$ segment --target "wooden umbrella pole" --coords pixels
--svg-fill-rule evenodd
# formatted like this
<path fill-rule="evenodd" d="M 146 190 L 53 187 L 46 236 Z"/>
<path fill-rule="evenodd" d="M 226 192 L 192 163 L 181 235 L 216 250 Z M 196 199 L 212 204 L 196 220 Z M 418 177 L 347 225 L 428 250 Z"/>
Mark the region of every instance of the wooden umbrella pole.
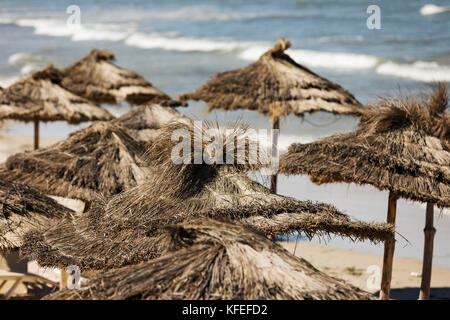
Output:
<path fill-rule="evenodd" d="M 382 276 L 380 294 L 379 298 L 382 300 L 389 300 L 390 289 L 392 273 L 394 252 L 395 248 L 395 236 L 385 241 Z M 398 196 L 392 192 L 389 193 L 388 208 L 387 219 L 387 223 L 395 225 L 396 213 L 397 202 Z"/>
<path fill-rule="evenodd" d="M 427 203 L 426 212 L 426 221 L 424 230 L 425 238 L 424 248 L 423 263 L 422 274 L 421 287 L 419 296 L 419 300 L 425 300 L 429 299 L 430 291 L 430 284 L 431 280 L 432 268 L 433 248 L 434 238 L 436 231 L 433 224 L 434 215 L 433 204 L 431 203 Z"/>
<path fill-rule="evenodd" d="M 67 286 L 67 282 L 68 278 L 67 269 L 65 267 L 60 269 L 60 290 L 65 289 Z"/>
<path fill-rule="evenodd" d="M 34 148 L 35 150 L 39 148 L 39 120 L 34 120 Z"/>
<path fill-rule="evenodd" d="M 277 174 L 275 174 L 271 176 L 271 191 L 274 193 L 278 192 L 277 191 Z M 279 117 L 276 117 L 273 121 L 273 129 L 275 130 L 279 130 L 280 126 L 280 121 Z M 278 135 L 275 135 L 276 138 L 274 139 L 272 149 L 273 147 L 277 148 L 278 146 Z"/>

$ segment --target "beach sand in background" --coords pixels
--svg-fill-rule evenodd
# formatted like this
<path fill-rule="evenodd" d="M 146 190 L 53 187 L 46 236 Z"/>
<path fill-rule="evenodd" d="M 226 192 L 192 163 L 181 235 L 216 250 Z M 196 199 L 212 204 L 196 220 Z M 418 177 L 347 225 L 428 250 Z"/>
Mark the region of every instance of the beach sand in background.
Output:
<path fill-rule="evenodd" d="M 378 297 L 378 290 L 368 287 L 367 283 L 371 284 L 371 277 L 375 276 L 374 269 L 367 269 L 371 266 L 378 266 L 381 275 L 383 257 L 371 254 L 362 253 L 313 244 L 304 241 L 292 242 L 278 242 L 291 253 L 295 251 L 295 255 L 303 258 L 310 262 L 316 268 L 332 276 L 343 279 L 352 284 L 362 289 L 373 293 Z M 391 286 L 391 299 L 417 299 L 419 295 L 419 290 L 421 283 L 421 278 L 416 276 L 411 276 L 411 272 L 420 274 L 422 270 L 422 261 L 416 259 L 395 257 L 393 266 L 393 270 Z M 450 299 L 450 269 L 433 266 L 431 284 L 431 288 L 430 299 Z"/>
<path fill-rule="evenodd" d="M 2 163 L 11 155 L 21 152 L 28 151 L 33 151 L 34 139 L 32 136 L 13 135 L 5 132 L 0 132 L 0 163 Z M 52 138 L 40 138 L 40 147 L 44 147 L 49 146 L 62 139 Z"/>

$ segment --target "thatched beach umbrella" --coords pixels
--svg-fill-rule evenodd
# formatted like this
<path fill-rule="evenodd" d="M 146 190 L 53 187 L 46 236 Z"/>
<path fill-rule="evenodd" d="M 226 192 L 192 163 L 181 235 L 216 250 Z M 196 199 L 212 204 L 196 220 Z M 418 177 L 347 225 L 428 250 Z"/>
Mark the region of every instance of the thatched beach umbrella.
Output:
<path fill-rule="evenodd" d="M 242 169 L 249 164 L 237 164 L 236 160 L 229 164 L 209 164 L 204 158 L 201 162 L 193 163 L 194 155 L 199 151 L 207 153 L 207 142 L 199 146 L 191 145 L 193 152 L 181 163 L 174 162 L 173 153 L 178 143 L 178 139 L 173 139 L 173 133 L 182 130 L 185 138 L 196 141 L 193 125 L 177 123 L 163 128 L 159 136 L 151 142 L 151 147 L 148 153 L 153 172 L 141 185 L 107 199 L 100 199 L 94 201 L 90 211 L 75 220 L 61 223 L 53 228 L 28 234 L 22 255 L 34 254 L 41 265 L 63 267 L 74 264 L 83 269 L 108 269 L 141 262 L 160 256 L 165 248 L 158 235 L 160 229 L 169 224 L 184 222 L 200 217 L 221 218 L 229 218 L 253 227 L 267 235 L 283 234 L 288 235 L 295 232 L 301 232 L 309 236 L 335 234 L 357 240 L 369 239 L 376 242 L 392 237 L 393 231 L 392 225 L 354 221 L 331 205 L 297 200 L 272 193 L 262 185 L 250 179 Z M 239 151 L 236 146 L 232 151 L 234 157 Z M 219 146 L 225 150 L 227 142 Z"/>
<path fill-rule="evenodd" d="M 56 221 L 72 217 L 73 211 L 59 204 L 54 200 L 40 193 L 36 190 L 27 186 L 19 184 L 7 182 L 0 179 L 0 251 L 17 249 L 23 245 L 23 236 L 25 233 L 39 228 L 48 227 Z"/>
<path fill-rule="evenodd" d="M 131 110 L 120 117 L 111 122 L 119 123 L 125 127 L 130 134 L 137 140 L 147 142 L 157 137 L 162 127 L 174 122 L 181 122 L 187 124 L 191 124 L 192 120 L 178 112 L 175 108 L 162 106 L 158 104 L 151 103 L 149 104 L 144 104 L 131 109 Z"/>
<path fill-rule="evenodd" d="M 433 204 L 443 207 L 450 207 L 450 149 L 448 143 L 450 128 L 445 110 L 448 103 L 448 99 L 445 87 L 440 85 L 428 100 L 411 98 L 403 100 L 384 100 L 378 106 L 363 116 L 360 123 L 354 132 L 330 137 L 308 144 L 294 144 L 290 146 L 289 151 L 280 158 L 280 172 L 287 174 L 308 174 L 315 183 L 342 182 L 373 185 L 381 190 L 389 190 L 388 223 L 395 224 L 396 202 L 399 197 L 427 203 L 425 235 L 424 265 L 422 275 L 421 298 L 428 298 L 431 273 L 432 249 L 433 238 L 435 230 L 433 226 Z M 382 284 L 380 295 L 382 299 L 387 299 L 389 295 L 395 239 L 386 241 L 384 256 Z"/>
<path fill-rule="evenodd" d="M 118 124 L 107 122 L 97 122 L 72 134 L 66 139 L 46 148 L 24 153 L 19 153 L 8 158 L 6 162 L 0 166 L 0 179 L 11 181 L 19 181 L 37 189 L 46 194 L 77 199 L 87 202 L 87 206 L 99 195 L 110 196 L 134 187 L 144 180 L 147 173 L 147 166 L 145 162 L 145 156 L 146 148 L 144 143 L 134 140 L 123 127 Z"/>
<path fill-rule="evenodd" d="M 168 227 L 162 240 L 173 251 L 155 260 L 102 273 L 89 280 L 88 285 L 78 290 L 65 290 L 49 295 L 43 299 L 73 300 L 85 299 L 150 300 L 160 299 L 169 300 L 259 300 L 263 299 L 304 300 L 365 300 L 373 298 L 371 294 L 324 273 L 316 269 L 304 259 L 295 256 L 262 235 L 238 224 L 207 219 L 199 219 L 191 222 Z"/>
<path fill-rule="evenodd" d="M 65 121 L 71 124 L 77 124 L 83 122 L 99 120 L 110 120 L 114 118 L 108 111 L 92 103 L 87 100 L 68 91 L 60 86 L 60 71 L 50 65 L 36 72 L 13 84 L 8 88 L 0 90 L 0 120 L 6 119 L 10 119 L 28 122 L 34 122 L 35 129 L 34 144 L 36 150 L 39 146 L 39 122 L 60 121 Z"/>
<path fill-rule="evenodd" d="M 306 113 L 311 113 L 317 111 L 323 111 L 338 114 L 360 115 L 365 109 L 350 92 L 333 82 L 321 77 L 305 67 L 296 62 L 283 52 L 291 46 L 291 41 L 286 41 L 280 37 L 275 46 L 262 55 L 257 61 L 243 68 L 218 74 L 205 84 L 193 92 L 179 96 L 179 100 L 202 100 L 207 103 L 209 111 L 216 109 L 229 110 L 243 109 L 256 110 L 272 119 L 274 129 L 280 129 L 279 121 L 281 117 L 293 114 L 301 117 Z M 271 181 L 272 191 L 276 192 L 276 174 Z"/>
<path fill-rule="evenodd" d="M 118 67 L 111 62 L 115 59 L 114 53 L 110 51 L 94 49 L 87 55 L 62 70 L 63 78 L 62 76 L 61 85 L 68 90 L 76 94 L 96 103 L 103 103 L 116 104 L 122 101 L 126 101 L 133 105 L 137 105 L 149 102 L 158 103 L 165 106 L 173 106 L 186 105 L 180 102 L 172 100 L 170 96 L 155 87 L 141 76 L 135 72 Z"/>

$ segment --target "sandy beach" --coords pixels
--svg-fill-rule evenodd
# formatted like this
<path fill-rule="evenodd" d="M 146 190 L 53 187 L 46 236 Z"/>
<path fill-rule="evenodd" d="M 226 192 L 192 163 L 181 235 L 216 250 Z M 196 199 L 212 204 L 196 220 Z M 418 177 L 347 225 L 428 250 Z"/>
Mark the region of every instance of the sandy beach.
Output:
<path fill-rule="evenodd" d="M 34 141 L 32 136 L 18 135 L 9 134 L 4 130 L 0 130 L 0 162 L 4 162 L 9 156 L 20 152 L 29 151 L 33 150 L 33 141 Z M 40 140 L 41 147 L 49 146 L 55 143 L 61 139 L 53 138 L 48 138 L 42 137 Z"/>
<path fill-rule="evenodd" d="M 371 254 L 361 253 L 349 250 L 340 249 L 312 244 L 304 241 L 296 242 L 279 242 L 282 246 L 292 253 L 296 255 L 305 259 L 318 269 L 331 275 L 345 280 L 354 285 L 364 290 L 378 294 L 376 289 L 372 289 L 368 288 L 367 283 L 369 279 L 373 274 L 371 268 L 367 274 L 369 266 L 378 266 L 381 272 L 383 257 Z M 391 295 L 392 299 L 417 299 L 421 282 L 421 278 L 416 276 L 411 276 L 411 272 L 417 273 L 421 273 L 422 267 L 422 261 L 416 259 L 395 257 L 394 261 L 391 288 Z M 431 285 L 431 299 L 450 299 L 450 269 L 433 266 Z"/>

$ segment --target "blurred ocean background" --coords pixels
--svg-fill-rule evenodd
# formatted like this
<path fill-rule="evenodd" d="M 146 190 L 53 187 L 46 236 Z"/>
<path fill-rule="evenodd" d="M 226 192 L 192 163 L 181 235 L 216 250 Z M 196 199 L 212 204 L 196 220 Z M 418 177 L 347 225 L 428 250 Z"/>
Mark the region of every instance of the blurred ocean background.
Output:
<path fill-rule="evenodd" d="M 362 104 L 374 101 L 380 96 L 389 96 L 427 91 L 432 81 L 450 82 L 450 1 L 435 1 L 432 5 L 426 1 L 364 1 L 360 0 L 338 1 L 317 0 L 313 1 L 291 0 L 265 1 L 212 0 L 204 1 L 171 0 L 165 1 L 66 1 L 0 0 L 0 86 L 5 87 L 32 71 L 51 63 L 58 67 L 63 67 L 86 54 L 93 48 L 111 49 L 115 52 L 118 65 L 138 72 L 159 88 L 173 96 L 193 90 L 219 72 L 241 67 L 254 61 L 282 35 L 294 43 L 287 53 L 298 62 L 350 90 Z M 357 219 L 385 221 L 387 207 L 387 193 L 368 187 L 340 184 L 316 186 L 305 177 L 288 177 L 280 176 L 279 192 L 293 197 L 331 202 Z M 291 116 L 281 121 L 280 147 L 283 151 L 293 142 L 308 142 L 328 135 L 349 131 L 355 127 L 357 119 L 346 116 L 336 116 L 324 113 L 317 113 L 301 118 Z M 397 219 L 398 231 L 396 256 L 422 259 L 425 206 L 399 200 Z M 270 128 L 269 120 L 256 112 L 238 111 L 225 113 L 220 111 L 207 115 L 205 103 L 191 102 L 189 108 L 178 108 L 181 112 L 197 120 L 242 121 L 260 128 Z M 450 268 L 450 216 L 437 213 L 434 264 Z M 71 126 L 63 122 L 41 124 L 41 136 L 63 138 L 73 131 L 88 124 Z M 327 239 L 327 245 L 382 255 L 384 247 L 338 239 Z M 365 11 L 371 3 L 381 7 L 381 29 L 369 30 L 365 24 L 369 14 Z M 70 5 L 77 5 L 81 11 L 81 28 L 76 31 L 67 27 L 67 19 L 71 16 L 66 11 Z M 33 125 L 14 122 L 6 128 L 12 134 L 33 135 Z M 117 115 L 127 112 L 129 105 L 105 106 Z"/>

